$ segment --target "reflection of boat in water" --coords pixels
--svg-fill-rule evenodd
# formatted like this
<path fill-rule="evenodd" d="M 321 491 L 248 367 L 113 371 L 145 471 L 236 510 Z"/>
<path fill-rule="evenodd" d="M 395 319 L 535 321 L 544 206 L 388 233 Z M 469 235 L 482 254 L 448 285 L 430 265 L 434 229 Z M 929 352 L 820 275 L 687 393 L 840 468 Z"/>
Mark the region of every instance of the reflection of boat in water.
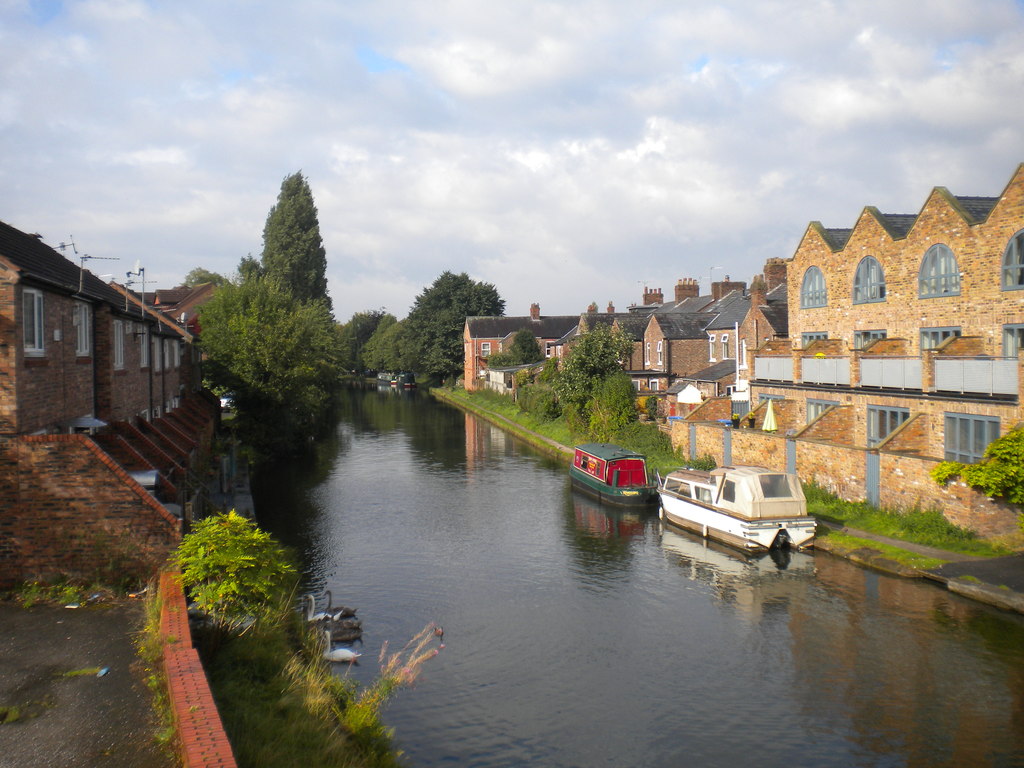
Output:
<path fill-rule="evenodd" d="M 810 553 L 787 550 L 762 550 L 755 552 L 740 550 L 669 525 L 663 525 L 661 531 L 662 546 L 666 550 L 695 563 L 715 568 L 719 572 L 737 575 L 755 573 L 771 573 L 783 570 L 798 571 L 813 571 L 814 558 Z"/>
<path fill-rule="evenodd" d="M 649 481 L 644 456 L 615 445 L 600 443 L 588 443 L 576 447 L 570 470 L 570 476 L 573 487 L 601 501 L 620 505 L 635 506 L 651 504 L 657 501 L 657 485 Z"/>
<path fill-rule="evenodd" d="M 744 550 L 757 551 L 790 547 L 800 549 L 813 544 L 816 523 L 813 517 L 807 515 L 805 498 L 799 480 L 795 475 L 753 466 L 726 466 L 707 472 L 681 468 L 671 473 L 660 483 L 661 514 L 665 520 L 686 529 Z"/>
<path fill-rule="evenodd" d="M 638 512 L 604 505 L 597 501 L 576 491 L 571 491 L 575 524 L 578 528 L 591 534 L 605 538 L 634 538 L 642 535 L 644 528 L 644 521 Z"/>

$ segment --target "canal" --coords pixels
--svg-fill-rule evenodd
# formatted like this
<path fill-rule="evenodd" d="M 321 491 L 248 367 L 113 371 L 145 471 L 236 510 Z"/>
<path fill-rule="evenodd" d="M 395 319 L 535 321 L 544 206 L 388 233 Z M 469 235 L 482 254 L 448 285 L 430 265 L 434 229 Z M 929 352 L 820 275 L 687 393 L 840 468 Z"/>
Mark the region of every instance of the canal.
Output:
<path fill-rule="evenodd" d="M 337 672 L 369 681 L 384 641 L 394 650 L 432 621 L 444 626 L 446 646 L 413 689 L 401 691 L 384 714 L 408 766 L 524 766 L 595 768 L 599 766 L 827 766 L 1024 765 L 1024 621 L 923 582 L 887 577 L 821 552 L 748 560 L 661 525 L 656 513 L 619 512 L 577 495 L 569 487 L 567 469 L 489 424 L 420 393 L 353 389 L 334 435 L 318 444 L 315 458 L 262 473 L 254 489 L 260 524 L 303 554 L 311 591 L 332 590 L 335 601 L 356 607 L 365 629 L 360 665 Z"/>

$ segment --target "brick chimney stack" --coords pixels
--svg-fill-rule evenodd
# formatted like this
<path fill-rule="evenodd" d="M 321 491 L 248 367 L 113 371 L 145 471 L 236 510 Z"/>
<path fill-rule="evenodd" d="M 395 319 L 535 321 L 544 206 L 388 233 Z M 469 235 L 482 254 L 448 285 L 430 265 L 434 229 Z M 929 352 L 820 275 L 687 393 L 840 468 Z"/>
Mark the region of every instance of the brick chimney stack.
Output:
<path fill-rule="evenodd" d="M 677 283 L 675 287 L 675 301 L 680 302 L 686 299 L 699 296 L 699 285 L 697 280 L 693 278 L 682 278 Z"/>
<path fill-rule="evenodd" d="M 766 282 L 763 276 L 755 276 L 751 282 L 749 293 L 750 300 L 752 308 L 766 305 Z"/>
<path fill-rule="evenodd" d="M 643 302 L 644 306 L 664 303 L 663 293 L 661 289 L 649 289 L 645 285 L 643 296 Z"/>
<path fill-rule="evenodd" d="M 779 286 L 787 283 L 787 271 L 788 265 L 786 260 L 778 257 L 766 259 L 766 263 L 763 272 L 766 283 L 765 291 L 769 292 Z"/>
<path fill-rule="evenodd" d="M 592 303 L 588 305 L 587 309 L 587 313 L 596 313 L 597 311 L 597 306 L 596 302 L 590 302 Z"/>
<path fill-rule="evenodd" d="M 540 319 L 540 308 L 538 303 L 532 303 L 530 309 L 530 318 L 535 321 Z"/>
<path fill-rule="evenodd" d="M 607 307 L 607 314 L 614 314 L 615 312 L 615 308 L 612 302 L 610 300 Z"/>
<path fill-rule="evenodd" d="M 723 281 L 712 283 L 712 298 L 717 301 L 732 291 L 738 291 L 743 292 L 746 288 L 746 283 L 741 281 L 731 281 L 730 277 L 726 275 Z"/>

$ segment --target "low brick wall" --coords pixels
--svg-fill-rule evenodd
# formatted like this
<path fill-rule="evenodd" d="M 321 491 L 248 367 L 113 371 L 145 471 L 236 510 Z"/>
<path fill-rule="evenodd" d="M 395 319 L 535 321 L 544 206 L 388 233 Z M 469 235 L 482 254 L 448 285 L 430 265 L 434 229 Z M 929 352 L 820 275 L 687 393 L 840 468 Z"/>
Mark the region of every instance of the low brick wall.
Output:
<path fill-rule="evenodd" d="M 160 631 L 163 642 L 162 656 L 168 687 L 169 698 L 177 729 L 181 756 L 184 768 L 232 768 L 237 766 L 197 652 L 192 646 L 185 598 L 177 573 L 164 571 L 161 575 L 160 582 L 161 611 Z"/>

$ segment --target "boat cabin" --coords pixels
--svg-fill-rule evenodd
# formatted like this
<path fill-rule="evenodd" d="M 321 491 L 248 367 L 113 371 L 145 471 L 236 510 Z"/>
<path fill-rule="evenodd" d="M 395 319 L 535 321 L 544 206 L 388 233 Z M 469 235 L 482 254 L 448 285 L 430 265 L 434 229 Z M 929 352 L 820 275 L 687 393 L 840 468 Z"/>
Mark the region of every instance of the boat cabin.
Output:
<path fill-rule="evenodd" d="M 608 486 L 621 488 L 640 487 L 649 485 L 644 456 L 634 453 L 613 445 L 592 443 L 578 446 L 574 452 L 573 466 L 578 470 Z"/>
<path fill-rule="evenodd" d="M 768 519 L 806 516 L 806 501 L 799 479 L 794 475 L 754 466 L 720 467 L 708 473 L 682 470 L 671 473 L 665 480 L 663 489 L 678 496 L 712 506 L 737 516 L 752 519 Z"/>

